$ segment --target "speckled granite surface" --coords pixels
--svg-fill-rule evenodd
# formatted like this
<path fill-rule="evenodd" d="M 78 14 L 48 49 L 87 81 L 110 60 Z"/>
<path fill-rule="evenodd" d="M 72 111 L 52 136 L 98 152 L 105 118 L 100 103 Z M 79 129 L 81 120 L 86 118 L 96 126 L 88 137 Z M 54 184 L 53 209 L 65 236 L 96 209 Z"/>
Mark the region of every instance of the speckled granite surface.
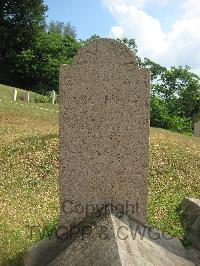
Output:
<path fill-rule="evenodd" d="M 149 110 L 150 76 L 149 71 L 145 69 L 139 69 L 135 58 L 130 50 L 118 42 L 108 39 L 100 39 L 92 42 L 82 48 L 77 55 L 72 65 L 62 65 L 60 71 L 60 167 L 61 213 L 60 222 L 66 228 L 81 221 L 93 213 L 106 211 L 108 205 L 114 207 L 145 224 L 147 212 L 147 187 L 148 165 L 149 135 Z"/>

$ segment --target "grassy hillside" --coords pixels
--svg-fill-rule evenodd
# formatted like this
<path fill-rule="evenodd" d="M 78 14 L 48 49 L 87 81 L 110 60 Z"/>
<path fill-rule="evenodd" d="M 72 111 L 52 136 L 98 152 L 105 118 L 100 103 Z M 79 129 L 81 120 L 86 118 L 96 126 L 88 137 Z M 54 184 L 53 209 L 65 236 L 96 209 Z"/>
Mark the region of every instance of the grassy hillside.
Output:
<path fill-rule="evenodd" d="M 13 99 L 14 88 L 12 87 L 1 84 L 0 85 L 0 100 L 3 100 L 12 101 Z M 33 101 L 34 98 L 37 94 L 33 92 L 24 90 L 22 89 L 17 88 L 18 96 L 17 94 L 18 98 L 17 98 L 18 100 L 20 95 L 21 96 L 25 94 L 27 94 L 28 91 L 30 95 L 30 101 Z"/>
<path fill-rule="evenodd" d="M 46 228 L 51 229 L 57 221 L 59 212 L 58 187 L 58 106 L 49 104 L 29 104 L 23 105 L 4 102 L 0 102 L 0 195 L 1 199 L 0 206 L 0 249 L 1 259 L 0 264 L 11 265 L 11 261 L 20 261 L 21 252 L 43 237 Z M 148 199 L 148 219 L 149 223 L 156 227 L 165 231 L 174 236 L 182 238 L 184 234 L 184 228 L 181 213 L 178 207 L 182 199 L 187 196 L 200 198 L 200 139 L 171 132 L 164 130 L 151 128 L 150 145 L 151 143 L 150 156 L 149 190 Z"/>

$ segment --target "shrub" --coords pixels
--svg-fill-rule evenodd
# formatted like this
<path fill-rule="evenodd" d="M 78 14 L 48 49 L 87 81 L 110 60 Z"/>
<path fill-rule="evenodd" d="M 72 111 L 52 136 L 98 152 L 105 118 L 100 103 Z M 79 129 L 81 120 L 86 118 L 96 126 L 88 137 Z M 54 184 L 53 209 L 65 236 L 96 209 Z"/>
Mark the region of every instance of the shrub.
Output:
<path fill-rule="evenodd" d="M 46 94 L 48 95 L 43 95 L 37 94 L 34 98 L 34 102 L 37 103 L 51 103 L 52 102 L 52 98 L 50 93 Z"/>
<path fill-rule="evenodd" d="M 181 133 L 191 133 L 193 129 L 193 123 L 191 119 L 189 118 L 182 117 L 178 116 L 173 116 L 169 117 L 170 128 L 168 129 L 172 129 L 170 130 Z"/>
<path fill-rule="evenodd" d="M 164 100 L 156 96 L 151 96 L 151 112 L 150 123 L 152 127 L 158 127 L 172 130 L 173 131 L 181 133 L 191 133 L 193 129 L 193 123 L 191 118 L 182 117 L 178 115 L 170 113 L 169 108 Z"/>
<path fill-rule="evenodd" d="M 151 96 L 150 113 L 150 123 L 152 127 L 157 127 L 169 129 L 170 128 L 169 113 L 168 109 L 164 101 L 158 97 L 154 96 Z"/>

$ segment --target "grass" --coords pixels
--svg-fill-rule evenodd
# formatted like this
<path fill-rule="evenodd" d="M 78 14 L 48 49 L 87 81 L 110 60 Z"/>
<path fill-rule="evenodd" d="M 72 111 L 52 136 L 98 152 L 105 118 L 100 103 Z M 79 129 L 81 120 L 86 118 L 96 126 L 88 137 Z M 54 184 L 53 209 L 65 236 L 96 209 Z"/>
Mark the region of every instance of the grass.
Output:
<path fill-rule="evenodd" d="M 27 248 L 53 231 L 57 223 L 59 213 L 58 170 L 58 105 L 44 104 L 34 104 L 35 108 L 30 102 L 23 105 L 4 102 L 0 102 L 0 195 L 1 199 L 0 206 L 0 252 L 1 256 L 0 261 L 0 265 L 22 265 L 23 253 Z M 148 205 L 148 222 L 152 225 L 170 234 L 179 238 L 183 238 L 184 234 L 184 226 L 182 223 L 182 215 L 179 208 L 180 203 L 184 197 L 193 197 L 200 198 L 200 140 L 191 136 L 183 135 L 160 129 L 152 128 L 150 138 L 150 165 L 149 182 Z M 43 110 L 49 109 L 53 111 Z"/>
<path fill-rule="evenodd" d="M 171 132 L 166 130 L 151 128 L 150 145 L 150 164 L 149 183 L 148 212 L 149 216 L 148 219 L 149 223 L 164 231 L 176 237 L 183 238 L 184 234 L 184 225 L 180 222 L 183 221 L 179 206 L 184 197 L 189 197 L 200 198 L 200 139 L 189 136 Z"/>
<path fill-rule="evenodd" d="M 13 96 L 14 88 L 12 87 L 1 84 L 0 85 L 0 100 L 4 100 L 11 101 L 13 100 Z M 19 97 L 23 95 L 27 95 L 27 92 L 29 92 L 30 96 L 30 101 L 33 101 L 34 98 L 37 94 L 31 91 L 29 91 L 17 88 L 17 100 L 19 100 Z"/>

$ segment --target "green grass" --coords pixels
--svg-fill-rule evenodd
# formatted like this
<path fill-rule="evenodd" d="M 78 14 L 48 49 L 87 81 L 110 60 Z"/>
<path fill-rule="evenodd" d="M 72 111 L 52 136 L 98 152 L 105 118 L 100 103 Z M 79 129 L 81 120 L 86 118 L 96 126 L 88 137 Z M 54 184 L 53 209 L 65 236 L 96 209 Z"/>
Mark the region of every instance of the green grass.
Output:
<path fill-rule="evenodd" d="M 14 88 L 10 86 L 5 86 L 7 85 L 0 84 L 0 100 L 4 100 L 11 101 L 13 100 L 13 96 Z M 17 96 L 17 100 L 20 100 L 19 97 L 20 96 L 27 94 L 28 91 L 30 95 L 30 101 L 33 102 L 34 100 L 34 98 L 37 94 L 31 91 L 29 91 L 17 88 L 18 93 Z"/>
<path fill-rule="evenodd" d="M 183 238 L 184 234 L 184 226 L 181 222 L 182 220 L 182 214 L 179 207 L 182 200 L 186 197 L 200 198 L 200 139 L 189 136 L 171 132 L 166 130 L 151 128 L 150 147 L 150 164 L 149 183 L 148 212 L 149 216 L 148 219 L 149 223 L 164 231 L 176 237 Z"/>
<path fill-rule="evenodd" d="M 58 112 L 58 105 L 42 104 L 34 104 L 35 107 L 49 109 L 54 111 L 49 111 L 33 108 L 33 104 L 27 104 L 24 106 L 1 102 L 0 103 L 0 195 L 2 200 L 0 204 L 0 213 L 1 217 L 0 222 L 0 264 L 11 265 L 13 260 L 20 261 L 22 258 L 21 253 L 29 246 L 41 238 L 43 228 L 47 226 L 52 219 L 57 219 L 58 211 L 58 187 L 57 183 L 58 171 Z"/>
<path fill-rule="evenodd" d="M 58 167 L 58 105 L 44 104 L 34 104 L 37 108 L 31 107 L 34 103 L 28 103 L 23 106 L 19 104 L 12 104 L 4 102 L 0 102 L 0 195 L 1 199 L 0 206 L 0 213 L 1 217 L 0 222 L 0 265 L 21 265 L 23 258 L 23 253 L 26 249 L 39 240 L 53 231 L 57 223 L 59 212 Z M 182 216 L 179 207 L 180 203 L 184 197 L 193 197 L 200 198 L 200 140 L 191 136 L 187 136 L 164 130 L 152 128 L 150 138 L 150 165 L 149 182 L 148 205 L 148 222 L 152 225 L 176 237 L 183 238 L 184 234 L 184 226 L 182 223 Z M 38 108 L 50 109 L 54 111 L 46 111 Z"/>

